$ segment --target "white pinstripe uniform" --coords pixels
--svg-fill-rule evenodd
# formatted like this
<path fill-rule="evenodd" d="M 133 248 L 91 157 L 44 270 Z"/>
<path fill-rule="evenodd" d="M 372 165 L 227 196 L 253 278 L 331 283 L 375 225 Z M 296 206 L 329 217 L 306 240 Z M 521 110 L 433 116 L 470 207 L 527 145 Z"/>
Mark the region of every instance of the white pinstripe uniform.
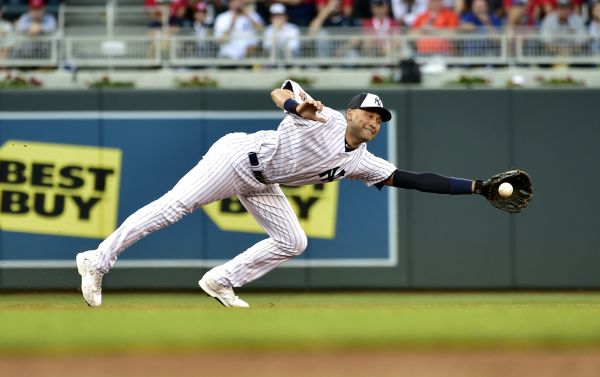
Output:
<path fill-rule="evenodd" d="M 259 242 L 226 263 L 214 268 L 211 273 L 217 283 L 227 287 L 239 287 L 262 276 L 280 264 L 303 252 L 307 245 L 307 238 L 296 216 L 278 184 L 296 186 L 328 182 L 345 178 L 362 180 L 369 186 L 387 179 L 396 169 L 393 164 L 368 152 L 364 143 L 350 153 L 345 151 L 345 134 L 347 125 L 345 116 L 326 106 L 320 114 L 328 120 L 324 123 L 305 119 L 289 113 L 275 131 L 261 131 L 253 134 L 237 133 L 228 134 L 216 142 L 196 166 L 189 172 L 165 195 L 132 214 L 118 229 L 99 245 L 96 258 L 92 263 L 92 268 L 103 274 L 110 270 L 123 250 L 150 233 L 174 223 L 183 216 L 208 203 L 237 195 L 244 206 L 267 232 L 268 238 Z M 259 182 L 254 174 L 248 158 L 248 152 L 256 152 L 260 165 L 253 170 L 261 170 L 267 184 Z M 310 98 L 296 82 L 286 81 L 285 85 L 291 83 L 296 101 Z"/>

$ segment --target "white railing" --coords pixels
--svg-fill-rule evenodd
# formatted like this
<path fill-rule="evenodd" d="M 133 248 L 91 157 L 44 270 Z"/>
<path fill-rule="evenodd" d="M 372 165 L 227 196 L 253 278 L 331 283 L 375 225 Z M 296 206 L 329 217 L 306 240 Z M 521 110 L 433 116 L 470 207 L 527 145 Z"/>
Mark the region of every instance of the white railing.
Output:
<path fill-rule="evenodd" d="M 442 58 L 448 64 L 471 65 L 500 64 L 510 64 L 511 60 L 509 54 L 508 49 L 510 38 L 502 35 L 475 35 L 453 34 L 455 35 L 423 36 L 412 36 L 403 38 L 404 42 L 403 58 L 412 57 L 419 63 L 425 63 L 433 58 Z"/>
<path fill-rule="evenodd" d="M 150 14 L 156 14 L 156 20 L 162 24 L 163 32 L 167 32 L 168 26 L 169 12 L 168 8 L 161 7 L 151 8 L 132 6 L 121 6 L 117 7 L 113 2 L 108 2 L 105 6 L 60 6 L 58 16 L 60 28 L 60 34 L 68 37 L 73 36 L 101 36 L 112 37 L 116 35 L 125 36 L 137 36 L 144 35 L 151 20 Z"/>
<path fill-rule="evenodd" d="M 164 41 L 156 38 L 138 37 L 112 38 L 113 39 L 92 37 L 72 37 L 64 39 L 65 53 L 65 63 L 72 67 L 136 67 L 161 66 L 161 45 Z"/>
<path fill-rule="evenodd" d="M 172 66 L 224 66 L 247 65 L 262 65 L 277 64 L 276 56 L 268 50 L 263 48 L 265 42 L 260 38 L 252 37 L 242 38 L 238 38 L 234 41 L 226 41 L 222 42 L 218 39 L 213 37 L 199 38 L 192 36 L 179 36 L 173 37 L 169 40 L 168 63 Z M 231 48 L 244 50 L 245 52 L 243 57 L 232 56 Z"/>
<path fill-rule="evenodd" d="M 579 37 L 570 35 L 562 36 L 543 37 L 539 36 L 524 35 L 516 37 L 515 44 L 515 60 L 520 63 L 529 64 L 600 64 L 600 39 L 589 37 Z"/>
<path fill-rule="evenodd" d="M 451 34 L 420 36 L 410 35 L 395 35 L 382 37 L 373 35 L 362 35 L 358 32 L 353 35 L 335 35 L 301 36 L 293 40 L 281 41 L 267 41 L 261 38 L 237 39 L 233 42 L 221 41 L 213 37 L 177 36 L 166 38 L 162 36 L 112 37 L 91 37 L 17 38 L 3 45 L 8 51 L 0 55 L 0 66 L 7 67 L 57 66 L 66 65 L 80 67 L 170 67 L 245 66 L 261 65 L 268 68 L 287 67 L 395 67 L 401 59 L 413 58 L 420 63 L 442 58 L 447 64 L 466 65 L 555 64 L 585 64 L 600 65 L 600 40 L 589 37 L 575 37 L 571 36 L 547 38 L 537 34 L 515 35 L 477 35 Z M 240 54 L 231 53 L 231 48 L 242 49 Z M 236 45 L 227 47 L 226 42 Z"/>
<path fill-rule="evenodd" d="M 59 39 L 51 37 L 38 37 L 34 38 L 18 37 L 11 37 L 3 40 L 0 49 L 0 67 L 56 67 L 59 63 Z"/>

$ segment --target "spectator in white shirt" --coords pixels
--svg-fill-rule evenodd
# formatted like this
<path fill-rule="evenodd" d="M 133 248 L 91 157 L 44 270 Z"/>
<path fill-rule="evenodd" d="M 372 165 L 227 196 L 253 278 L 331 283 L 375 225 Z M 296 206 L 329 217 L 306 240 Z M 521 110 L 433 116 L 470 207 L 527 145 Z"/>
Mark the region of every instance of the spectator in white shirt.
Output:
<path fill-rule="evenodd" d="M 580 53 L 581 49 L 587 40 L 587 35 L 584 20 L 573 11 L 571 0 L 558 0 L 556 9 L 546 16 L 543 20 L 540 27 L 540 33 L 542 37 L 547 51 L 553 54 L 561 56 L 566 56 Z"/>
<path fill-rule="evenodd" d="M 285 6 L 280 3 L 273 3 L 270 8 L 270 16 L 271 24 L 265 29 L 263 47 L 268 55 L 274 52 L 272 50 L 275 45 L 275 57 L 280 58 L 286 56 L 286 51 L 289 49 L 291 56 L 297 56 L 299 51 L 300 45 L 299 37 L 300 33 L 298 26 L 288 22 L 288 18 Z"/>
<path fill-rule="evenodd" d="M 411 26 L 413 22 L 419 14 L 427 10 L 427 0 L 391 0 L 391 6 L 393 15 L 395 19 L 399 21 L 402 25 L 407 28 Z"/>
<path fill-rule="evenodd" d="M 253 8 L 253 4 L 249 4 L 244 0 L 230 0 L 229 9 L 215 18 L 214 33 L 215 37 L 219 39 L 220 45 L 219 57 L 239 60 L 255 54 L 258 47 L 258 37 L 263 29 L 263 22 L 261 18 Z"/>

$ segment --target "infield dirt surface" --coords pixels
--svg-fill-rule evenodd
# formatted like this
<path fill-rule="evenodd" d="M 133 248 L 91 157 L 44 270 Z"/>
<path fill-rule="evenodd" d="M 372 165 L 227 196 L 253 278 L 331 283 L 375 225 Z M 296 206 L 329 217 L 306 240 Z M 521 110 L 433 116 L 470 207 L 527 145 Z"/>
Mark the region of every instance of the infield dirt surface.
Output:
<path fill-rule="evenodd" d="M 166 354 L 85 356 L 75 357 L 34 357 L 0 358 L 0 369 L 4 377 L 42 376 L 47 377 L 67 377 L 74 376 L 97 377 L 185 377 L 208 376 L 233 377 L 364 377 L 410 376 L 415 377 L 499 377 L 595 377 L 600 376 L 600 352 L 587 350 L 573 351 L 555 351 L 528 350 L 524 351 L 448 351 L 410 352 L 406 351 L 346 352 L 292 353 L 288 352 L 242 353 L 210 353 L 175 355 Z"/>

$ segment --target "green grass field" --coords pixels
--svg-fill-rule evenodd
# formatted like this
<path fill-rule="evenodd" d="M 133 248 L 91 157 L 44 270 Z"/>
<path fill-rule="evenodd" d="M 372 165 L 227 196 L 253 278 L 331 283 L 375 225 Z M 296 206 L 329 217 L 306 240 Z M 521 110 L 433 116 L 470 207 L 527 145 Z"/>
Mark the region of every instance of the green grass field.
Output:
<path fill-rule="evenodd" d="M 156 293 L 126 294 L 105 291 L 103 306 L 97 309 L 88 308 L 78 293 L 52 294 L 4 294 L 0 296 L 0 353 L 38 353 L 110 351 L 162 351 L 240 349 L 325 349 L 440 348 L 499 347 L 589 348 L 600 349 L 600 293 L 406 293 L 402 292 L 370 293 L 246 293 L 240 290 L 240 295 L 252 305 L 251 310 L 227 309 L 201 294 Z"/>

